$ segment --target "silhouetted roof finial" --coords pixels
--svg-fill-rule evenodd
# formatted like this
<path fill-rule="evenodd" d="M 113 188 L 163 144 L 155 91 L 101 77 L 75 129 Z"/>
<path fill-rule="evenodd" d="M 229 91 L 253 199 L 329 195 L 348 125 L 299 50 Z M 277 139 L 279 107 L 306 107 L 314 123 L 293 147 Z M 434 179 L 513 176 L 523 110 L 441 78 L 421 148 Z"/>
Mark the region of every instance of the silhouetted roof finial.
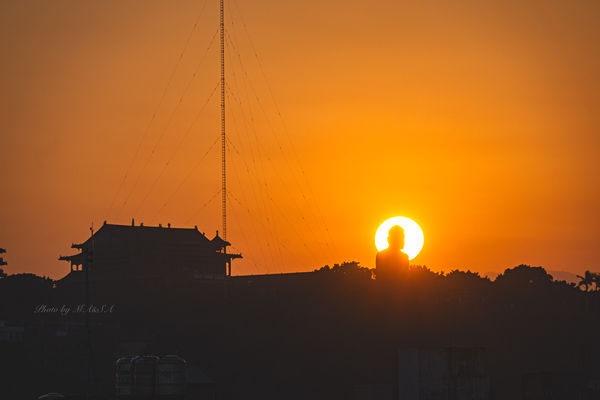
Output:
<path fill-rule="evenodd" d="M 222 239 L 219 235 L 217 229 L 215 237 L 211 240 L 211 242 L 218 250 L 219 248 L 219 250 L 231 245 L 228 241 Z"/>

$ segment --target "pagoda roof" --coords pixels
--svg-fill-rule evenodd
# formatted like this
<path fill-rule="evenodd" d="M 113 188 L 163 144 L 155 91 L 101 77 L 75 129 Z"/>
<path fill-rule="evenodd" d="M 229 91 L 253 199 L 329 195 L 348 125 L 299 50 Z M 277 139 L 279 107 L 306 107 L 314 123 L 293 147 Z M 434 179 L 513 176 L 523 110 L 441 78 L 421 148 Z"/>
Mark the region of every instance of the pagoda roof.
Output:
<path fill-rule="evenodd" d="M 185 245 L 202 246 L 208 249 L 212 249 L 219 251 L 231 245 L 229 242 L 221 238 L 217 233 L 213 239 L 209 239 L 204 233 L 199 231 L 197 227 L 191 228 L 174 228 L 169 225 L 165 226 L 149 226 L 141 224 L 135 225 L 132 220 L 132 225 L 127 225 L 109 224 L 105 222 L 93 235 L 97 245 L 100 241 L 113 240 L 124 241 L 134 243 L 150 243 L 172 245 Z M 69 256 L 61 256 L 59 260 L 69 261 L 73 263 L 81 263 L 83 254 L 90 250 L 92 246 L 91 238 L 89 237 L 85 242 L 72 244 L 71 248 L 79 249 L 81 253 Z M 241 258 L 241 255 L 235 254 L 231 254 L 226 258 Z"/>
<path fill-rule="evenodd" d="M 219 236 L 218 231 L 217 232 L 215 236 L 211 241 L 211 242 L 217 249 L 221 249 L 228 246 L 231 246 L 231 243 L 223 239 Z"/>
<path fill-rule="evenodd" d="M 85 255 L 81 253 L 80 253 L 78 254 L 77 254 L 69 256 L 59 256 L 58 260 L 63 261 L 69 261 L 75 263 L 79 263 L 77 264 L 83 263 L 84 260 L 85 262 Z"/>
<path fill-rule="evenodd" d="M 139 239 L 148 240 L 173 241 L 181 242 L 182 241 L 198 241 L 205 242 L 208 246 L 211 242 L 197 227 L 191 228 L 174 228 L 169 225 L 165 226 L 149 226 L 141 224 L 139 225 L 129 225 L 109 224 L 105 222 L 94 234 L 94 237 L 106 234 L 127 237 L 133 240 Z M 89 247 L 90 237 L 87 240 L 81 243 L 72 244 L 71 248 L 83 249 Z"/>

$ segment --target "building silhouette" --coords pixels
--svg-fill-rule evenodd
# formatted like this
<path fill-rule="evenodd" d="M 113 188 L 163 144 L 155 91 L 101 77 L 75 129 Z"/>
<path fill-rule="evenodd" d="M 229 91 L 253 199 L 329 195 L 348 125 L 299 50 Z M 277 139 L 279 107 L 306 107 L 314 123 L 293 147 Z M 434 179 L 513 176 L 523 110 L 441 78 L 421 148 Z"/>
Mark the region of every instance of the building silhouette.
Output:
<path fill-rule="evenodd" d="M 153 226 L 135 225 L 133 219 L 131 225 L 117 225 L 104 223 L 101 228 L 85 241 L 78 244 L 72 244 L 71 248 L 78 249 L 79 253 L 68 256 L 60 256 L 59 260 L 70 262 L 71 271 L 59 282 L 80 281 L 82 271 L 89 267 L 90 276 L 97 280 L 138 281 L 152 279 L 160 279 L 165 277 L 187 279 L 221 279 L 231 274 L 231 259 L 242 258 L 241 254 L 231 254 L 226 251 L 231 244 L 216 234 L 211 240 L 196 228 L 174 228 L 170 226 Z"/>

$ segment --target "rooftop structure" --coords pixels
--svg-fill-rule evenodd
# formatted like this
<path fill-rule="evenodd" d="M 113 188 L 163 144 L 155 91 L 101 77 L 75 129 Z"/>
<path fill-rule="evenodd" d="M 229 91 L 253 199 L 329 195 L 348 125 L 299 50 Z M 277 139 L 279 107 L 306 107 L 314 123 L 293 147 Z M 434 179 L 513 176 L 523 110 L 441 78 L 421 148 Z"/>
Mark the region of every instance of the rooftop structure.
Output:
<path fill-rule="evenodd" d="M 152 226 L 136 225 L 133 220 L 131 225 L 120 225 L 104 223 L 101 228 L 84 242 L 72 244 L 71 248 L 78 249 L 79 253 L 68 256 L 60 256 L 59 259 L 70 263 L 72 274 L 89 268 L 91 276 L 109 279 L 132 279 L 159 278 L 167 276 L 180 276 L 190 278 L 223 278 L 231 273 L 231 260 L 243 257 L 239 254 L 227 253 L 227 247 L 232 245 L 217 234 L 211 240 L 196 228 L 172 228 L 170 224 L 166 226 Z"/>

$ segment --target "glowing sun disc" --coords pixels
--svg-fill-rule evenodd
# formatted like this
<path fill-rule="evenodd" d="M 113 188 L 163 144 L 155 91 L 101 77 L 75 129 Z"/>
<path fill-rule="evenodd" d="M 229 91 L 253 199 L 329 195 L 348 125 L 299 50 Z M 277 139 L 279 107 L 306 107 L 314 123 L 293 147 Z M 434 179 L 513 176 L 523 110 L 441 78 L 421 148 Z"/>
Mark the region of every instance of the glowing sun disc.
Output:
<path fill-rule="evenodd" d="M 416 257 L 423 247 L 424 241 L 424 237 L 423 232 L 417 223 L 407 217 L 397 216 L 389 219 L 382 223 L 377 230 L 375 237 L 375 244 L 378 251 L 385 250 L 388 246 L 387 238 L 389 229 L 397 224 L 405 230 L 405 247 L 403 252 L 406 253 L 411 260 Z"/>

